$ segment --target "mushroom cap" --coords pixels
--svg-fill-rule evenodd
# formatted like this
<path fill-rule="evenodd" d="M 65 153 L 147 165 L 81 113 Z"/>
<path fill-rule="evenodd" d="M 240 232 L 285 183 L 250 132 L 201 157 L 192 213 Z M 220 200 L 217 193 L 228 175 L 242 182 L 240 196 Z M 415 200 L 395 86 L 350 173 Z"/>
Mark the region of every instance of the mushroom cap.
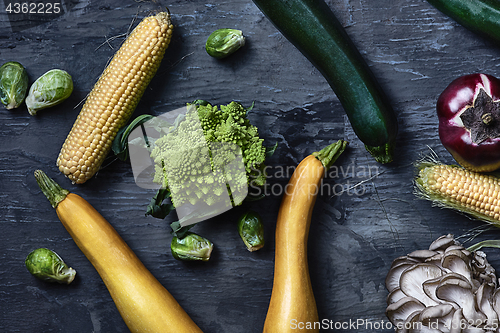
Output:
<path fill-rule="evenodd" d="M 443 250 L 452 245 L 456 244 L 456 242 L 453 236 L 454 235 L 449 234 L 448 235 L 444 235 L 438 238 L 434 241 L 433 241 L 429 247 L 429 250 L 435 251 L 439 250 Z"/>
<path fill-rule="evenodd" d="M 389 319 L 394 325 L 398 326 L 398 323 L 402 323 L 412 314 L 417 311 L 419 312 L 425 308 L 425 305 L 416 299 L 412 297 L 404 297 L 396 302 L 389 305 L 386 310 L 386 315 Z"/>
<path fill-rule="evenodd" d="M 462 308 L 465 319 L 475 323 L 479 322 L 486 319 L 485 315 L 476 309 L 475 295 L 473 291 L 472 286 L 469 282 L 463 279 L 465 278 L 453 277 L 442 280 L 436 289 L 436 295 L 440 300 L 456 304 L 458 307 Z"/>
<path fill-rule="evenodd" d="M 402 292 L 406 295 L 417 299 L 425 305 L 429 306 L 438 304 L 434 300 L 427 296 L 423 289 L 423 282 L 435 278 L 441 277 L 444 273 L 442 269 L 435 265 L 424 263 L 418 263 L 403 271 L 401 274 L 399 282 L 399 286 Z"/>
<path fill-rule="evenodd" d="M 495 287 L 490 284 L 483 283 L 476 291 L 476 306 L 487 318 L 486 323 L 487 327 L 494 328 L 498 325 L 499 318 L 497 313 L 493 307 L 493 303 L 491 301 L 493 297 L 495 291 Z"/>
<path fill-rule="evenodd" d="M 445 251 L 441 260 L 441 266 L 451 271 L 451 272 L 459 274 L 466 278 L 469 283 L 474 287 L 473 279 L 472 275 L 471 262 L 470 258 L 465 255 L 461 250 L 455 249 L 456 250 Z"/>
<path fill-rule="evenodd" d="M 411 261 L 405 262 L 407 261 L 398 261 L 394 266 L 393 264 L 387 275 L 385 281 L 386 287 L 389 292 L 392 292 L 394 289 L 399 288 L 401 274 L 407 269 L 413 266 L 416 263 Z"/>
<path fill-rule="evenodd" d="M 438 252 L 429 250 L 415 250 L 407 255 L 408 258 L 418 259 L 423 260 L 425 260 L 439 254 Z"/>
<path fill-rule="evenodd" d="M 428 326 L 434 322 L 436 322 L 452 313 L 456 309 L 450 304 L 444 303 L 433 306 L 427 307 L 420 312 L 419 320 L 425 325 Z"/>

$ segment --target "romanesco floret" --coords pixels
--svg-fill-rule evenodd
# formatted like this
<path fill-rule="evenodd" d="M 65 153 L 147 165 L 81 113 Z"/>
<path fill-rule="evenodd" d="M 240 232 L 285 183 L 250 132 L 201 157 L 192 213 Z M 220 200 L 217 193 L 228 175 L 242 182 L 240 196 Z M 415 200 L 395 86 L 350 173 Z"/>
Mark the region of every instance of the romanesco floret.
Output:
<path fill-rule="evenodd" d="M 225 142 L 237 144 L 241 149 L 247 173 L 251 173 L 252 169 L 256 169 L 264 162 L 266 149 L 263 145 L 263 141 L 259 136 L 257 127 L 251 125 L 246 113 L 246 109 L 239 103 L 234 101 L 225 106 L 221 105 L 219 111 L 216 106 L 198 106 L 198 113 L 202 124 L 203 130 L 208 142 Z"/>
<path fill-rule="evenodd" d="M 247 111 L 240 103 L 232 102 L 227 105 L 215 106 L 209 105 L 197 105 L 193 108 L 188 106 L 188 111 L 184 118 L 174 130 L 156 140 L 155 145 L 151 155 L 155 162 L 155 170 L 154 181 L 169 189 L 174 206 L 178 207 L 186 203 L 194 205 L 202 199 L 207 205 L 215 204 L 221 196 L 230 194 L 233 205 L 240 204 L 246 195 L 247 184 L 263 185 L 266 176 L 262 173 L 266 156 L 266 150 L 255 126 L 251 125 L 247 117 Z"/>

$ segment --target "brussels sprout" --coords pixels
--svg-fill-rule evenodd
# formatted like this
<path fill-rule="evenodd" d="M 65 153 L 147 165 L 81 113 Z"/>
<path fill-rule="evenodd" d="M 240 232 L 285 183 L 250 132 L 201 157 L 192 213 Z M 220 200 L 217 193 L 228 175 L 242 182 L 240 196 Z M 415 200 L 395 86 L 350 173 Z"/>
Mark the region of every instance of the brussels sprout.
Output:
<path fill-rule="evenodd" d="M 191 232 L 187 232 L 183 238 L 179 238 L 174 236 L 171 243 L 171 250 L 173 255 L 175 259 L 181 260 L 196 261 L 194 260 L 209 261 L 211 253 L 213 249 L 213 245 L 210 241 L 203 237 Z"/>
<path fill-rule="evenodd" d="M 73 90 L 73 83 L 72 78 L 66 71 L 58 69 L 54 69 L 47 72 L 37 79 L 30 88 L 28 95 L 26 98 L 26 104 L 31 115 L 36 115 L 37 111 L 54 106 L 62 102 L 70 96 Z"/>
<path fill-rule="evenodd" d="M 0 68 L 0 101 L 4 104 L 7 109 L 13 109 L 19 107 L 22 102 L 24 101 L 28 87 L 28 74 L 24 67 L 18 62 L 11 61 L 3 64 Z"/>
<path fill-rule="evenodd" d="M 233 53 L 245 44 L 245 39 L 240 30 L 230 29 L 218 29 L 213 32 L 208 38 L 205 46 L 207 53 L 211 56 L 219 59 L 227 56 Z"/>
<path fill-rule="evenodd" d="M 263 247 L 265 243 L 264 238 L 264 228 L 261 217 L 256 212 L 252 211 L 248 211 L 241 216 L 238 221 L 238 231 L 240 236 L 247 247 L 248 250 L 252 252 L 258 250 Z"/>
<path fill-rule="evenodd" d="M 30 253 L 27 257 L 25 261 L 26 266 L 29 272 L 36 277 L 44 281 L 70 284 L 74 280 L 76 273 L 74 269 L 67 266 L 59 255 L 49 249 L 43 248 L 38 248 Z"/>

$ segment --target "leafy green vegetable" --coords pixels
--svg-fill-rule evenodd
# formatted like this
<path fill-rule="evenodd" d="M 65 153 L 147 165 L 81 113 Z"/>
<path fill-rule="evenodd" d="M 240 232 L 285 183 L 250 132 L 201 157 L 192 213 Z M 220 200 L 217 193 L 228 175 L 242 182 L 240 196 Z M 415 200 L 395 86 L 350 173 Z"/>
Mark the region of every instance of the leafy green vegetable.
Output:
<path fill-rule="evenodd" d="M 223 28 L 225 29 L 218 29 L 211 33 L 206 42 L 205 48 L 207 53 L 211 56 L 220 59 L 228 56 L 236 51 L 240 48 L 245 45 L 245 39 L 243 35 L 241 30 L 231 29 Z"/>
<path fill-rule="evenodd" d="M 207 239 L 203 237 L 191 232 L 187 232 L 183 238 L 179 238 L 174 236 L 171 243 L 171 250 L 173 255 L 175 259 L 181 260 L 196 261 L 207 261 L 210 259 L 211 253 L 213 249 L 213 244 Z"/>
<path fill-rule="evenodd" d="M 258 129 L 252 125 L 247 117 L 247 111 L 240 103 L 232 102 L 227 105 L 216 106 L 197 104 L 195 112 L 187 112 L 185 119 L 177 124 L 176 129 L 156 140 L 151 155 L 155 163 L 155 170 L 154 181 L 170 191 L 170 196 L 175 207 L 188 203 L 194 205 L 202 200 L 209 206 L 217 201 L 226 191 L 230 192 L 233 205 L 240 205 L 245 197 L 237 197 L 241 189 L 249 184 L 260 186 L 265 184 L 264 162 L 268 151 L 258 133 Z M 242 157 L 244 173 L 247 177 L 242 177 L 240 170 L 232 170 L 226 167 L 236 160 L 238 156 Z M 226 185 L 230 180 L 231 188 Z M 223 171 L 214 173 L 214 169 Z"/>
<path fill-rule="evenodd" d="M 264 226 L 261 218 L 259 214 L 253 211 L 248 211 L 239 218 L 237 227 L 239 234 L 242 239 L 248 250 L 252 252 L 258 250 L 263 247 L 265 243 L 264 236 Z"/>
<path fill-rule="evenodd" d="M 26 98 L 26 104 L 31 115 L 36 115 L 38 111 L 59 104 L 68 98 L 71 94 L 73 90 L 73 83 L 72 78 L 66 71 L 58 69 L 54 69 L 47 72 L 37 79 L 30 88 L 28 95 Z"/>
<path fill-rule="evenodd" d="M 38 248 L 30 253 L 27 257 L 25 261 L 26 266 L 29 272 L 36 277 L 44 281 L 70 284 L 74 280 L 76 273 L 74 269 L 67 266 L 59 255 L 49 249 L 43 248 Z"/>
<path fill-rule="evenodd" d="M 111 148 L 119 159 L 126 159 L 129 154 L 128 148 L 147 148 L 154 162 L 153 181 L 161 186 L 148 205 L 146 214 L 162 219 L 168 216 L 171 211 L 177 208 L 180 219 L 171 224 L 173 235 L 182 238 L 191 227 L 190 223 L 195 223 L 219 214 L 223 211 L 240 204 L 245 200 L 260 200 L 263 196 L 256 197 L 249 193 L 247 186 L 257 187 L 265 185 L 266 177 L 264 161 L 274 153 L 278 144 L 271 147 L 265 147 L 256 127 L 251 125 L 247 116 L 254 104 L 247 108 L 236 102 L 220 106 L 213 106 L 205 100 L 196 100 L 188 105 L 188 112 L 174 113 L 165 117 L 155 117 L 148 115 L 139 116 L 129 125 L 121 129 Z M 136 126 L 142 126 L 143 134 L 130 140 L 129 136 Z M 227 201 L 228 207 L 220 209 L 220 198 Z M 233 170 L 235 164 L 242 168 Z"/>
<path fill-rule="evenodd" d="M 20 63 L 11 61 L 3 64 L 0 68 L 0 101 L 5 105 L 7 109 L 13 109 L 19 107 L 25 98 L 28 87 L 28 75 L 26 70 Z"/>

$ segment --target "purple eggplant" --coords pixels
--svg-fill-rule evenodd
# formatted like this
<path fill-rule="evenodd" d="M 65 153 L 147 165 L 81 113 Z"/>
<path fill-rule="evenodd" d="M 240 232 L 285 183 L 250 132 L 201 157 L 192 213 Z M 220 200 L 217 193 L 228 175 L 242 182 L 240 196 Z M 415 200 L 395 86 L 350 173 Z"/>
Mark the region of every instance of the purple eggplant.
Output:
<path fill-rule="evenodd" d="M 439 134 L 441 142 L 459 164 L 465 168 L 477 172 L 490 172 L 500 168 L 500 80 L 490 75 L 477 73 L 463 76 L 456 79 L 442 92 L 437 101 L 437 112 L 439 120 Z"/>

